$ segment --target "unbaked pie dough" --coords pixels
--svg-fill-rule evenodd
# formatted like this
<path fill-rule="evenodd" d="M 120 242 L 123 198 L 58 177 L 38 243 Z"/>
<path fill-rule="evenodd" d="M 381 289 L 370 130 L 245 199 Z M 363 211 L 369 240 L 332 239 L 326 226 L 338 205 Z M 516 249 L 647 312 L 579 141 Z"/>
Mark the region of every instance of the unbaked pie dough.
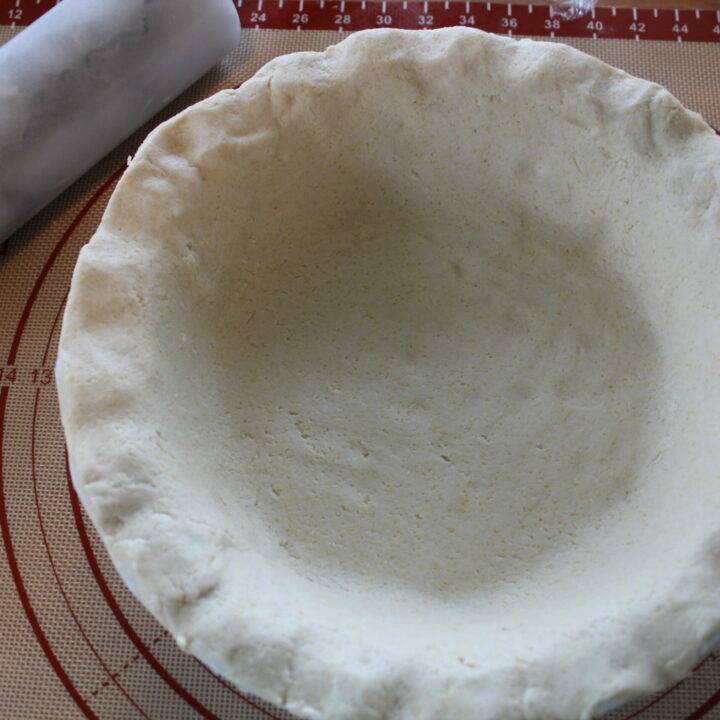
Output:
<path fill-rule="evenodd" d="M 326 720 L 578 720 L 686 674 L 720 628 L 720 142 L 708 126 L 660 87 L 627 75 L 568 47 L 455 28 L 431 32 L 380 30 L 358 33 L 323 53 L 302 53 L 274 59 L 238 90 L 224 91 L 164 123 L 146 140 L 115 191 L 97 234 L 80 255 L 65 316 L 59 359 L 59 392 L 75 484 L 117 567 L 136 594 L 184 647 L 239 686 L 304 716 Z"/>

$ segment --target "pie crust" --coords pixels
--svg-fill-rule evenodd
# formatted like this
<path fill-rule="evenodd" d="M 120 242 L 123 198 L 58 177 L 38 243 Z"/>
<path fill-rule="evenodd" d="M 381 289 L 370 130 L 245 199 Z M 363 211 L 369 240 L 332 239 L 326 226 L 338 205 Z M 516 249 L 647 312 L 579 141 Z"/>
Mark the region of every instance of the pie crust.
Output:
<path fill-rule="evenodd" d="M 563 45 L 500 37 L 454 27 L 431 31 L 362 31 L 322 53 L 300 53 L 275 59 L 237 90 L 222 91 L 158 127 L 143 144 L 120 182 L 93 239 L 80 253 L 65 314 L 58 365 L 59 396 L 75 486 L 127 585 L 185 648 L 242 688 L 303 716 L 328 720 L 536 720 L 585 718 L 687 674 L 720 629 L 720 194 L 720 142 L 711 129 L 665 90 Z"/>

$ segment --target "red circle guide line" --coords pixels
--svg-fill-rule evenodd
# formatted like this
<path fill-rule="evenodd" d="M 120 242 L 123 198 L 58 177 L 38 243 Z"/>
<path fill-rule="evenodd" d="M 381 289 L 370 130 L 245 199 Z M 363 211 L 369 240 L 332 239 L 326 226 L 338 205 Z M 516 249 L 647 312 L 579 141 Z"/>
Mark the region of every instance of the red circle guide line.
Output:
<path fill-rule="evenodd" d="M 4 438 L 4 422 L 9 391 L 9 387 L 1 387 L 0 392 L 0 525 L 9 567 L 23 608 L 33 631 L 42 649 L 56 674 L 66 689 L 78 706 L 89 720 L 100 720 L 80 694 L 67 674 L 53 651 L 36 615 L 24 584 L 15 553 L 10 531 L 4 492 L 3 454 L 2 450 Z"/>
<path fill-rule="evenodd" d="M 685 720 L 698 720 L 707 715 L 708 712 L 720 703 L 720 690 L 713 695 L 702 705 L 684 719 Z"/>
<path fill-rule="evenodd" d="M 639 716 L 674 692 L 678 688 L 683 685 L 689 680 L 691 676 L 689 676 L 677 682 L 652 699 L 646 704 L 621 720 L 631 720 Z M 714 653 L 710 653 L 692 669 L 693 674 L 711 660 L 715 660 L 715 656 Z"/>
<path fill-rule="evenodd" d="M 36 388 L 33 409 L 31 439 L 31 468 L 34 502 L 42 540 L 53 576 L 61 596 L 74 623 L 91 652 L 106 674 L 132 706 L 134 706 L 145 720 L 152 720 L 125 689 L 104 661 L 87 634 L 71 604 L 59 575 L 50 547 L 43 520 L 40 504 L 37 475 L 36 454 L 37 445 L 36 436 L 38 409 L 41 388 Z M 58 312 L 56 320 L 51 329 L 47 342 L 48 348 L 57 323 Z"/>
<path fill-rule="evenodd" d="M 0 388 L 0 527 L 9 568 L 23 609 L 40 646 L 57 676 L 75 702 L 89 720 L 100 720 L 80 694 L 55 654 L 39 621 L 31 602 L 21 574 L 11 534 L 4 491 L 4 431 L 9 392 L 10 387 Z M 51 254 L 39 275 L 27 301 L 17 327 L 8 356 L 7 365 L 14 365 L 18 353 L 20 342 L 34 305 L 46 278 L 65 244 L 83 218 L 95 202 L 120 175 L 124 167 L 112 175 L 91 198 L 65 232 Z"/>
<path fill-rule="evenodd" d="M 63 310 L 69 294 L 69 288 L 68 288 L 56 313 L 46 344 L 41 364 L 42 367 L 46 367 L 51 344 Z"/>
<path fill-rule="evenodd" d="M 244 28 L 353 31 L 381 27 L 392 27 L 402 29 L 429 29 L 462 25 L 501 34 L 552 37 L 621 38 L 635 40 L 666 40 L 676 42 L 720 42 L 720 12 L 712 10 L 635 9 L 598 7 L 590 14 L 574 20 L 565 20 L 551 16 L 548 5 L 518 5 L 459 0 L 438 1 L 402 0 L 234 0 Z M 27 25 L 56 5 L 56 0 L 0 0 L 0 25 Z"/>

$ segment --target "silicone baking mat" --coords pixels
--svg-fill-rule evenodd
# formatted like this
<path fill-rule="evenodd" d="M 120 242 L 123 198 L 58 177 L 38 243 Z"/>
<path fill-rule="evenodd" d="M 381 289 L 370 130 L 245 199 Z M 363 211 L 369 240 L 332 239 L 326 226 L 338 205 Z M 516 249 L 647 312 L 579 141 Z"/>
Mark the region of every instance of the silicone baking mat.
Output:
<path fill-rule="evenodd" d="M 528 25 L 529 6 L 488 6 L 484 3 L 412 3 L 409 11 L 400 3 L 335 3 L 247 0 L 239 10 L 245 24 L 262 28 L 244 30 L 238 50 L 91 171 L 0 248 L 0 517 L 4 552 L 0 552 L 0 720 L 73 720 L 85 718 L 108 720 L 257 720 L 290 716 L 228 684 L 195 659 L 179 651 L 162 627 L 143 609 L 119 579 L 73 491 L 67 469 L 52 371 L 62 312 L 77 251 L 92 235 L 126 159 L 156 123 L 220 88 L 237 85 L 273 56 L 298 50 L 319 50 L 343 38 L 342 30 L 358 26 L 361 11 L 366 11 L 364 25 L 418 26 L 420 15 L 435 25 L 461 23 L 519 33 L 527 26 L 533 32 L 585 35 L 567 42 L 631 72 L 662 83 L 716 127 L 720 125 L 720 43 L 714 42 L 715 12 L 637 10 L 600 10 L 577 25 L 546 26 L 547 8 L 533 9 L 542 22 Z M 686 681 L 655 696 L 640 700 L 606 716 L 611 720 L 720 720 L 720 659 L 711 654 Z M 55 3 L 44 0 L 0 0 L 0 43 L 8 40 L 23 23 Z M 670 22 L 668 40 L 648 40 L 653 19 Z M 324 31 L 309 28 L 333 24 L 340 15 L 340 30 Z"/>

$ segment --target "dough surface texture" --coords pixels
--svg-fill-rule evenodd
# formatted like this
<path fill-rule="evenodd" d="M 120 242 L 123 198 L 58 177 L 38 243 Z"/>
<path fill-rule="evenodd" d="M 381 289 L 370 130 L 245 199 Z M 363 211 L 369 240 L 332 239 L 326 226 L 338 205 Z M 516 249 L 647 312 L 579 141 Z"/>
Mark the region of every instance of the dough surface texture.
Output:
<path fill-rule="evenodd" d="M 308 718 L 333 720 L 578 720 L 685 675 L 720 631 L 720 193 L 720 142 L 708 126 L 662 89 L 567 47 L 455 28 L 428 32 L 377 30 L 358 33 L 324 52 L 277 57 L 237 90 L 224 91 L 181 113 L 152 132 L 121 179 L 96 234 L 79 256 L 64 320 L 58 363 L 58 390 L 75 486 L 124 580 L 183 647 L 242 688 Z"/>

